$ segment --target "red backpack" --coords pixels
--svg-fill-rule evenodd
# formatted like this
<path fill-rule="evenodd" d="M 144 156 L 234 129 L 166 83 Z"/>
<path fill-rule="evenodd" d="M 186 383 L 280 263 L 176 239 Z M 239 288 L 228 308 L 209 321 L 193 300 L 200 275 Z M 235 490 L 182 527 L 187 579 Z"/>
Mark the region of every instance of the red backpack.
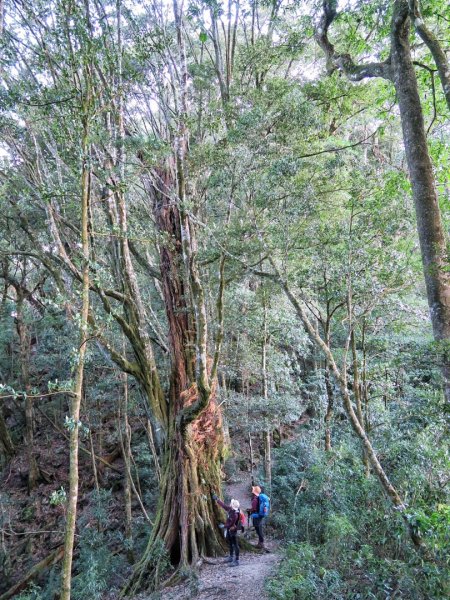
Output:
<path fill-rule="evenodd" d="M 244 532 L 246 524 L 246 518 L 244 513 L 240 510 L 239 511 L 239 515 L 237 525 L 239 531 Z"/>

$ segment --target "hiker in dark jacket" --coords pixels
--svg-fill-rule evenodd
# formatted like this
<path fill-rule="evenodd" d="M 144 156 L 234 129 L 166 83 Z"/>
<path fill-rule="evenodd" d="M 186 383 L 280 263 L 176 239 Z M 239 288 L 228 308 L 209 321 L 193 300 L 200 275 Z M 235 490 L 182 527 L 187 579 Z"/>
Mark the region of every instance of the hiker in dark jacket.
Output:
<path fill-rule="evenodd" d="M 252 486 L 252 494 L 251 515 L 253 524 L 256 532 L 258 536 L 258 544 L 255 546 L 260 549 L 264 549 L 264 542 L 263 525 L 264 517 L 259 515 L 259 496 L 262 491 L 260 486 Z"/>
<path fill-rule="evenodd" d="M 227 513 L 227 520 L 224 526 L 226 531 L 226 536 L 228 540 L 230 555 L 224 562 L 229 563 L 231 567 L 239 566 L 239 546 L 237 537 L 239 522 L 240 511 L 239 510 L 240 505 L 238 501 L 234 499 L 231 500 L 230 505 L 228 505 L 221 501 L 216 494 L 212 494 L 212 499 L 216 501 Z"/>

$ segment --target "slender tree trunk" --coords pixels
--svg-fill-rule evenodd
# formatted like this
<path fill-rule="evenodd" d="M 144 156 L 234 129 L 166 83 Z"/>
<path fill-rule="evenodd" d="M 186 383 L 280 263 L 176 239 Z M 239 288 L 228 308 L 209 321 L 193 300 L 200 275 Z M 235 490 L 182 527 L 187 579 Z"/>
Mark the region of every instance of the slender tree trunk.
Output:
<path fill-rule="evenodd" d="M 159 460 L 158 453 L 154 438 L 152 424 L 148 417 L 146 420 L 145 428 L 150 450 L 152 454 L 154 465 L 155 470 L 158 481 L 160 482 L 161 478 L 161 469 Z"/>
<path fill-rule="evenodd" d="M 223 415 L 223 419 L 222 426 L 224 446 L 229 448 L 231 444 L 230 441 L 230 435 L 228 422 L 226 419 L 225 415 Z M 224 398 L 224 400 L 220 403 L 228 402 L 229 396 L 225 375 L 222 371 L 220 378 L 221 380 L 221 388 Z"/>
<path fill-rule="evenodd" d="M 415 73 L 411 58 L 409 39 L 410 20 L 407 0 L 397 0 L 394 5 L 391 32 L 391 59 L 394 83 L 400 112 L 404 143 L 415 207 L 424 274 L 432 325 L 435 339 L 443 344 L 443 371 L 446 399 L 450 404 L 450 275 L 448 266 L 446 242 L 435 185 L 432 165 L 428 149 L 424 125 L 423 116 Z"/>
<path fill-rule="evenodd" d="M 406 523 L 413 543 L 417 546 L 422 546 L 423 542 L 420 536 L 410 523 L 406 511 L 406 507 L 401 498 L 399 493 L 384 470 L 364 428 L 360 423 L 352 403 L 345 376 L 339 369 L 330 348 L 320 336 L 308 316 L 305 310 L 291 290 L 287 282 L 281 275 L 273 259 L 269 255 L 269 260 L 276 275 L 276 279 L 295 309 L 299 319 L 312 340 L 324 354 L 330 369 L 339 385 L 343 397 L 344 407 L 352 427 L 356 434 L 360 438 L 371 465 L 381 485 L 395 509 L 399 511 Z"/>
<path fill-rule="evenodd" d="M 96 461 L 96 456 L 93 442 L 93 438 L 91 428 L 89 425 L 89 438 L 91 457 L 91 461 L 93 473 L 94 483 L 97 494 L 99 494 L 100 490 L 100 489 L 97 466 Z"/>
<path fill-rule="evenodd" d="M 267 332 L 267 307 L 265 293 L 264 291 L 263 308 L 263 330 L 262 353 L 262 372 L 263 394 L 265 409 L 267 412 L 268 396 L 268 383 L 267 360 L 268 337 Z M 264 451 L 264 465 L 266 485 L 269 493 L 271 492 L 272 464 L 271 451 L 271 436 L 270 423 L 267 428 L 263 433 Z"/>
<path fill-rule="evenodd" d="M 6 424 L 3 412 L 3 408 L 4 407 L 0 406 L 0 444 L 3 452 L 8 459 L 13 456 L 15 452 L 14 444 L 13 443 Z"/>
<path fill-rule="evenodd" d="M 124 474 L 124 490 L 126 521 L 125 526 L 126 540 L 131 532 L 131 491 L 133 492 L 138 502 L 144 517 L 148 524 L 153 525 L 143 502 L 143 496 L 140 487 L 138 473 L 135 484 L 132 474 L 132 470 L 133 459 L 131 449 L 131 432 L 128 421 L 128 397 L 127 374 L 123 373 L 122 375 L 124 383 L 124 403 L 123 410 L 120 402 L 118 406 L 118 416 L 117 423 L 119 434 L 119 440 L 121 452 L 124 460 L 125 473 Z"/>
<path fill-rule="evenodd" d="M 71 592 L 71 573 L 76 520 L 79 481 L 78 462 L 80 408 L 82 396 L 84 369 L 84 362 L 88 337 L 89 291 L 89 242 L 88 223 L 90 192 L 89 140 L 89 117 L 86 113 L 83 118 L 82 158 L 81 195 L 81 237 L 83 261 L 82 272 L 82 305 L 80 319 L 80 327 L 78 357 L 75 376 L 75 386 L 71 404 L 70 419 L 71 424 L 70 435 L 69 495 L 67 509 L 67 517 L 61 587 L 61 600 L 70 600 Z M 86 102 L 90 103 L 90 87 L 88 83 L 86 91 Z"/>
<path fill-rule="evenodd" d="M 362 337 L 361 341 L 362 347 L 362 354 L 363 356 L 362 361 L 361 392 L 364 409 L 364 428 L 369 436 L 371 429 L 370 423 L 369 406 L 368 384 L 367 379 L 367 353 L 365 340 L 366 334 L 366 321 L 363 317 L 362 326 Z M 366 459 L 366 476 L 370 477 L 370 462 Z"/>
<path fill-rule="evenodd" d="M 330 378 L 330 372 L 328 364 L 326 364 L 325 369 L 325 383 L 327 394 L 327 408 L 324 420 L 325 424 L 325 451 L 331 451 L 332 447 L 331 428 L 331 424 L 333 416 L 334 404 L 334 394 Z"/>
<path fill-rule="evenodd" d="M 331 451 L 332 447 L 331 430 L 331 425 L 333 417 L 334 407 L 334 393 L 331 381 L 330 370 L 328 363 L 325 360 L 325 383 L 327 395 L 327 408 L 324 420 L 325 426 L 325 451 Z M 325 325 L 325 341 L 328 347 L 331 347 L 330 320 L 329 311 L 327 311 L 327 319 Z"/>
<path fill-rule="evenodd" d="M 123 373 L 123 427 L 124 433 L 123 438 L 123 452 L 125 465 L 124 482 L 125 527 L 125 539 L 127 546 L 127 557 L 130 564 L 134 563 L 133 541 L 132 530 L 132 516 L 131 493 L 131 432 L 128 420 L 128 375 Z"/>
<path fill-rule="evenodd" d="M 350 342 L 352 354 L 353 374 L 353 395 L 355 400 L 357 417 L 361 427 L 365 428 L 364 418 L 363 414 L 362 395 L 359 373 L 359 367 L 356 346 L 354 328 L 351 333 L 351 337 Z M 369 463 L 366 451 L 363 448 L 363 462 L 366 474 L 370 471 L 369 467 Z M 365 434 L 368 434 L 367 429 Z"/>
<path fill-rule="evenodd" d="M 250 465 L 251 477 L 252 483 L 254 480 L 254 458 L 253 445 L 251 432 L 249 432 L 248 437 L 249 449 Z"/>
<path fill-rule="evenodd" d="M 28 328 L 25 322 L 23 306 L 24 298 L 20 290 L 16 287 L 17 299 L 17 317 L 16 326 L 19 340 L 21 375 L 21 384 L 25 393 L 25 434 L 24 439 L 28 460 L 28 493 L 31 493 L 38 481 L 40 473 L 34 453 L 34 422 L 33 399 L 30 393 L 30 379 L 29 372 L 30 350 L 30 338 Z"/>

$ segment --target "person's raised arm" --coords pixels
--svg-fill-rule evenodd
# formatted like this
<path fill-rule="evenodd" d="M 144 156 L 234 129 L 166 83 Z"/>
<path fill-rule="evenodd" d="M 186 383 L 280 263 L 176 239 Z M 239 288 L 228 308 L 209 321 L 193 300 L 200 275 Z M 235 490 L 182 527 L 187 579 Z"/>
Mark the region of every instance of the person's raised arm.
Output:
<path fill-rule="evenodd" d="M 231 507 L 230 505 L 226 505 L 223 501 L 222 502 L 214 492 L 212 495 L 212 499 L 218 503 L 222 508 L 228 512 L 230 509 L 231 511 Z"/>

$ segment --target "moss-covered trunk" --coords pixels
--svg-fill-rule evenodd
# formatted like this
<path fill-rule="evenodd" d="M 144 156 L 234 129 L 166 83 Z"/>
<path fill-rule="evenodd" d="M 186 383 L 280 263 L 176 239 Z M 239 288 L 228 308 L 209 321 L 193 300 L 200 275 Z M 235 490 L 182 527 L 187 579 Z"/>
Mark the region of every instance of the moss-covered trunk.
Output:
<path fill-rule="evenodd" d="M 184 434 L 176 426 L 168 440 L 164 463 L 157 511 L 151 536 L 143 556 L 136 566 L 133 575 L 123 594 L 133 594 L 143 588 L 156 589 L 160 582 L 161 568 L 166 556 L 175 569 L 174 573 L 178 574 L 190 565 L 197 565 L 202 556 L 215 556 L 222 553 L 224 548 L 224 540 L 217 525 L 218 519 L 217 508 L 212 504 L 210 491 L 220 489 L 220 459 L 222 450 L 221 419 L 216 402 L 212 401 L 200 418 L 189 426 Z M 190 402 L 196 397 L 196 387 L 194 385 L 180 396 L 183 402 Z"/>
<path fill-rule="evenodd" d="M 190 283 L 183 260 L 181 219 L 177 204 L 172 200 L 175 181 L 174 171 L 169 167 L 154 174 L 156 185 L 149 187 L 155 221 L 165 243 L 160 246 L 160 263 L 163 293 L 168 324 L 171 356 L 171 374 L 169 396 L 169 416 L 158 506 L 151 537 L 144 555 L 136 566 L 133 575 L 124 592 L 128 594 L 136 593 L 141 587 L 156 588 L 160 582 L 162 555 L 166 553 L 177 574 L 190 565 L 195 565 L 204 556 L 214 556 L 223 552 L 224 540 L 217 525 L 219 514 L 211 499 L 211 490 L 218 491 L 221 485 L 220 468 L 223 450 L 222 416 L 215 397 L 215 382 L 213 381 L 206 401 L 193 420 L 185 417 L 200 402 L 203 391 L 198 389 L 196 367 L 196 333 L 197 325 L 191 301 Z"/>
<path fill-rule="evenodd" d="M 183 6 L 173 0 L 173 7 L 177 40 L 177 64 L 173 66 L 177 72 L 172 82 L 178 98 L 176 102 L 178 111 L 172 158 L 167 160 L 165 165 L 152 170 L 148 183 L 148 190 L 155 222 L 160 234 L 160 265 L 163 294 L 168 324 L 171 367 L 166 446 L 158 508 L 151 538 L 143 557 L 136 567 L 125 593 L 135 592 L 145 583 L 145 587 L 156 587 L 159 582 L 162 544 L 178 574 L 189 565 L 197 563 L 200 557 L 220 553 L 225 543 L 216 524 L 216 516 L 210 493 L 220 489 L 220 462 L 223 446 L 222 423 L 220 411 L 215 399 L 216 376 L 223 331 L 223 278 L 224 258 L 220 262 L 220 282 L 217 302 L 218 320 L 213 361 L 208 360 L 208 334 L 205 299 L 197 257 L 196 229 L 188 206 L 195 206 L 195 200 L 187 195 L 188 111 L 188 70 L 184 43 Z"/>

